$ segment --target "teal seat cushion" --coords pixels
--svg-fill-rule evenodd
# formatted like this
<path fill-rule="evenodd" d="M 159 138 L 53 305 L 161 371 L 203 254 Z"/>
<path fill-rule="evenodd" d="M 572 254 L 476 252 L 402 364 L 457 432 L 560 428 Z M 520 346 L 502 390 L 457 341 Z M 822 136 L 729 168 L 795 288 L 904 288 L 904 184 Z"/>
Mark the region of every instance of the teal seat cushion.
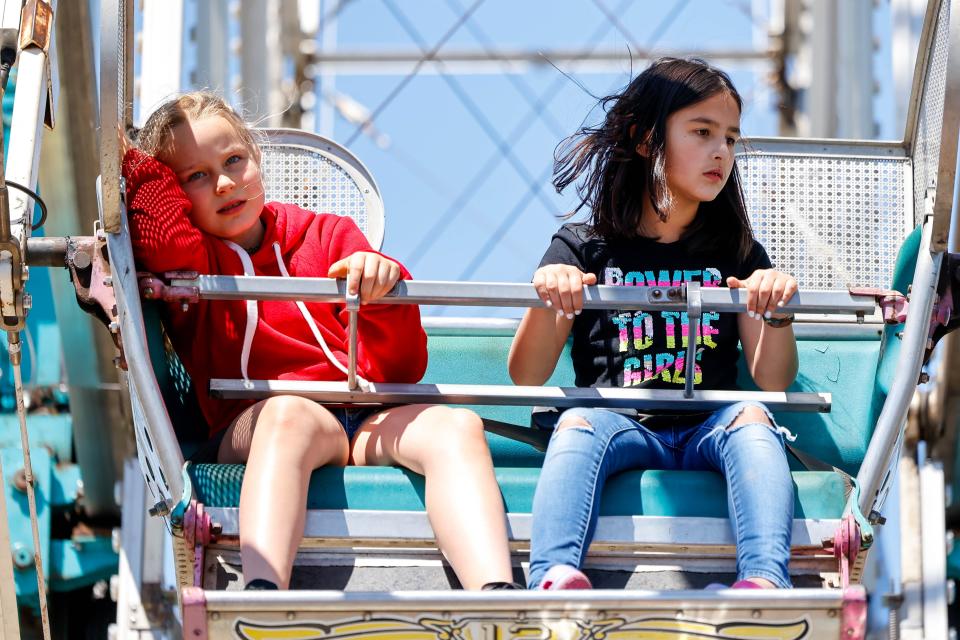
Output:
<path fill-rule="evenodd" d="M 830 414 L 786 412 L 777 413 L 776 420 L 799 437 L 794 445 L 806 452 L 851 474 L 855 474 L 865 454 L 884 396 L 875 384 L 880 350 L 880 331 L 878 327 L 876 334 L 851 338 L 811 338 L 798 340 L 800 372 L 791 390 L 832 393 L 832 408 Z M 430 358 L 424 383 L 511 384 L 505 364 L 513 336 L 510 331 L 492 330 L 484 334 L 477 330 L 470 335 L 459 335 L 455 332 L 430 332 L 428 345 Z M 496 466 L 540 467 L 543 455 L 532 447 L 504 438 L 490 435 L 488 439 Z M 530 407 L 471 406 L 483 417 L 525 426 L 530 424 Z M 561 355 L 555 371 L 547 385 L 572 386 L 574 379 L 568 346 Z M 741 368 L 738 384 L 745 389 L 755 389 L 741 358 Z"/>
<path fill-rule="evenodd" d="M 700 517 L 728 517 L 726 487 L 720 475 L 712 472 L 651 470 L 626 472 L 611 477 L 602 496 L 601 515 L 634 515 Z M 409 511 L 421 511 L 425 508 L 423 478 L 414 472 L 392 467 L 325 467 L 313 473 L 309 486 L 308 509 L 347 509 Z M 829 472 L 794 472 L 796 518 L 832 519 L 841 517 L 845 502 L 844 484 L 839 475 Z M 244 466 L 201 464 L 187 467 L 198 498 L 208 507 L 238 508 Z M 526 467 L 501 467 L 495 471 L 507 511 L 511 513 L 530 513 L 539 469 Z"/>

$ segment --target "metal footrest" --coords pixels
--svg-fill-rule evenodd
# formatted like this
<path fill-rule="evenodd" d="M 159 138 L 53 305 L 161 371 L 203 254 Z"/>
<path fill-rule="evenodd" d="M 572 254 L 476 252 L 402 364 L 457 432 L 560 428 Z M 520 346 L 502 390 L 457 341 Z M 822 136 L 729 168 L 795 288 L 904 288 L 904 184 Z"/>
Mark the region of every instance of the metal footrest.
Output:
<path fill-rule="evenodd" d="M 195 586 L 182 589 L 184 638 L 358 638 L 504 638 L 521 637 L 566 638 L 628 638 L 632 637 L 757 639 L 864 638 L 866 618 L 866 594 L 861 586 L 841 590 L 802 589 L 782 590 L 650 591 L 601 590 L 570 592 L 510 591 L 486 592 L 414 592 L 358 593 L 334 591 L 205 591 Z"/>
<path fill-rule="evenodd" d="M 216 398 L 264 398 L 281 395 L 295 395 L 326 403 L 412 404 L 417 403 L 529 406 L 628 408 L 644 410 L 716 410 L 740 401 L 761 402 L 773 411 L 830 412 L 831 394 L 823 393 L 695 390 L 690 398 L 681 390 L 521 386 L 499 385 L 370 383 L 368 390 L 351 389 L 346 382 L 326 382 L 269 380 L 211 379 L 210 394 Z"/>
<path fill-rule="evenodd" d="M 727 518 L 648 516 L 600 516 L 592 548 L 597 549 L 630 547 L 635 550 L 678 550 L 696 547 L 718 550 L 725 548 L 732 552 L 736 542 Z M 313 539 L 327 544 L 354 542 L 359 546 L 410 547 L 435 546 L 435 536 L 424 511 L 388 511 L 348 509 L 344 510 L 308 510 L 305 523 L 305 544 L 310 545 Z M 807 556 L 817 551 L 833 557 L 832 547 L 824 551 L 824 541 L 832 539 L 841 521 L 832 519 L 795 519 L 793 525 L 791 546 L 795 553 Z M 211 519 L 218 524 L 223 538 L 239 537 L 239 509 L 207 507 L 206 511 Z M 532 516 L 528 514 L 508 514 L 508 533 L 512 542 L 529 543 L 532 527 Z"/>

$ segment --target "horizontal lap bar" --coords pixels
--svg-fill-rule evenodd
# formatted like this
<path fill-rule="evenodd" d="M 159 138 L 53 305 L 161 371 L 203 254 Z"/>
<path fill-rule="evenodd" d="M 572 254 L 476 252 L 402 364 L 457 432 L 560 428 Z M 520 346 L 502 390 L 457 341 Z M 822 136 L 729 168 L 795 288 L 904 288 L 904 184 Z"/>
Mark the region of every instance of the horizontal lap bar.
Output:
<path fill-rule="evenodd" d="M 318 302 L 344 302 L 346 281 L 326 278 L 288 278 L 268 276 L 222 276 L 202 275 L 195 279 L 177 278 L 170 280 L 172 287 L 197 287 L 200 298 L 221 299 L 300 300 Z M 513 307 L 544 307 L 532 284 L 440 281 L 401 281 L 393 290 L 374 304 L 402 304 Z M 584 309 L 657 309 L 682 311 L 686 309 L 685 288 L 681 286 L 617 286 L 603 285 L 584 288 Z M 797 292 L 782 310 L 797 313 L 838 313 L 871 314 L 877 306 L 871 296 L 855 296 L 846 291 L 825 291 L 805 290 Z M 720 287 L 701 287 L 702 309 L 725 312 L 744 312 L 747 296 L 745 290 Z"/>
<path fill-rule="evenodd" d="M 681 409 L 715 410 L 740 401 L 761 402 L 773 411 L 830 412 L 831 394 L 825 393 L 695 390 L 692 398 L 685 398 L 682 390 L 670 390 L 492 385 L 371 383 L 367 391 L 349 389 L 346 382 L 327 382 L 271 380 L 211 379 L 210 392 L 213 397 L 228 399 L 239 398 L 262 398 L 280 395 L 295 395 L 326 403 L 353 403 L 398 404 L 431 403 L 485 405 L 518 405 L 568 407 L 589 406 L 607 408 L 632 408 L 646 410 Z"/>

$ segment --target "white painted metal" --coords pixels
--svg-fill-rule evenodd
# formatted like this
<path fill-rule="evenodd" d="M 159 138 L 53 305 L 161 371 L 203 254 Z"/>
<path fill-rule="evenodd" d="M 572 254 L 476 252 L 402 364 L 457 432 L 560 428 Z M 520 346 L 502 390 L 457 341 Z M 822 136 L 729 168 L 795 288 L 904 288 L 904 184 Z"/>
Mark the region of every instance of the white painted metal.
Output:
<path fill-rule="evenodd" d="M 864 593 L 856 588 L 851 592 L 816 589 L 772 590 L 625 591 L 620 589 L 581 591 L 572 598 L 569 592 L 546 591 L 494 592 L 440 591 L 375 593 L 326 591 L 274 592 L 209 591 L 194 596 L 204 600 L 201 620 L 190 631 L 211 637 L 280 637 L 358 637 L 357 629 L 378 637 L 467 637 L 471 638 L 532 637 L 565 639 L 583 637 L 729 637 L 727 631 L 737 629 L 737 637 L 817 638 L 846 637 L 847 617 L 841 614 L 851 605 L 862 604 Z"/>
<path fill-rule="evenodd" d="M 908 114 L 917 53 L 917 44 L 920 39 L 924 13 L 929 0 L 890 0 L 891 30 L 891 42 L 890 46 L 894 88 L 893 97 L 895 102 L 897 126 L 903 126 Z"/>
<path fill-rule="evenodd" d="M 181 90 L 182 86 L 182 67 L 183 53 L 182 49 L 184 20 L 184 0 L 144 0 L 143 7 L 142 50 L 140 61 L 138 112 L 137 121 L 141 125 L 151 113 L 163 102 Z"/>
<path fill-rule="evenodd" d="M 574 601 L 569 593 L 545 591 L 471 593 L 467 591 L 371 593 L 345 593 L 333 591 L 307 592 L 266 592 L 218 591 L 206 593 L 208 611 L 272 610 L 285 612 L 295 610 L 332 611 L 349 610 L 402 610 L 416 612 L 430 610 L 455 611 L 510 609 L 563 610 L 573 613 L 581 608 L 606 610 L 618 606 L 642 607 L 673 613 L 695 603 L 720 609 L 743 608 L 756 610 L 783 609 L 802 611 L 814 608 L 840 608 L 843 591 L 818 589 L 764 590 L 745 589 L 741 590 L 705 590 L 664 592 L 646 591 L 599 590 L 579 593 Z"/>
<path fill-rule="evenodd" d="M 940 46 L 947 48 L 946 55 L 933 61 L 945 65 L 944 69 L 934 69 L 936 76 L 943 75 L 942 118 L 938 154 L 936 158 L 936 187 L 933 209 L 934 220 L 931 236 L 931 250 L 936 251 L 945 251 L 948 246 L 952 213 L 955 206 L 955 182 L 957 178 L 957 167 L 958 137 L 960 133 L 960 72 L 960 7 L 954 7 L 948 2 L 946 6 L 947 15 L 941 14 L 940 21 L 950 20 L 948 27 L 938 28 L 938 36 L 944 33 L 947 41 Z"/>
<path fill-rule="evenodd" d="M 196 65 L 191 74 L 191 84 L 198 89 L 210 89 L 221 95 L 228 95 L 231 90 L 229 64 L 230 59 L 229 46 L 229 30 L 230 20 L 228 0 L 203 0 L 197 3 L 197 24 L 192 34 L 196 53 Z"/>
<path fill-rule="evenodd" d="M 240 46 L 242 89 L 240 99 L 246 116 L 258 125 L 267 126 L 277 126 L 281 123 L 280 116 L 287 106 L 282 89 L 283 75 L 283 48 L 281 40 L 279 0 L 241 0 L 240 25 Z"/>
<path fill-rule="evenodd" d="M 797 66 L 805 69 L 804 84 L 808 107 L 806 115 L 808 122 L 807 127 L 800 130 L 801 135 L 828 138 L 837 134 L 837 106 L 838 68 L 837 55 L 839 27 L 836 14 L 837 3 L 832 0 L 811 0 L 806 3 L 809 8 L 807 16 L 809 27 L 804 33 L 803 42 L 797 57 Z"/>
<path fill-rule="evenodd" d="M 184 460 L 152 369 L 143 331 L 144 324 L 134 263 L 125 213 L 120 219 L 121 225 L 117 233 L 107 233 L 107 244 L 114 275 L 113 286 L 117 302 L 126 358 L 130 366 L 126 377 L 130 391 L 135 435 L 144 478 L 151 480 L 147 483 L 154 501 L 166 503 L 169 508 L 183 497 L 184 486 L 181 471 Z"/>
<path fill-rule="evenodd" d="M 905 423 L 909 405 L 914 393 L 922 365 L 922 356 L 926 345 L 929 325 L 942 259 L 942 253 L 931 255 L 929 250 L 933 216 L 929 216 L 923 226 L 923 233 L 912 286 L 910 313 L 905 324 L 897 362 L 898 374 L 888 394 L 857 477 L 860 488 L 859 507 L 862 513 L 868 514 L 881 508 L 880 498 L 885 495 L 884 487 L 889 483 L 888 471 L 898 452 L 897 442 Z"/>
<path fill-rule="evenodd" d="M 132 0 L 118 0 L 114 2 L 103 2 L 100 7 L 100 78 L 99 82 L 100 94 L 99 106 L 101 131 L 127 125 L 132 121 L 132 49 L 133 11 Z M 108 233 L 116 233 L 120 227 L 120 177 L 119 137 L 112 135 L 101 135 L 99 141 L 100 163 L 100 207 L 103 229 Z"/>
<path fill-rule="evenodd" d="M 51 67 L 54 63 L 42 49 L 31 47 L 20 52 L 16 88 L 4 178 L 31 187 L 36 187 L 40 168 L 39 159 L 46 109 L 55 109 L 55 104 L 47 104 L 50 97 Z M 15 189 L 10 189 L 11 234 L 15 237 L 22 240 L 30 236 L 30 228 L 34 204 L 32 199 Z M 59 91 L 58 87 L 53 99 Z"/>
<path fill-rule="evenodd" d="M 945 504 L 945 484 L 942 465 L 938 462 L 926 459 L 926 446 L 918 447 L 919 467 L 919 492 L 921 535 L 922 596 L 923 602 L 923 636 L 929 640 L 948 637 L 948 621 L 946 559 L 948 552 L 946 547 Z"/>
<path fill-rule="evenodd" d="M 314 114 L 314 129 L 326 137 L 334 139 L 335 110 L 332 98 L 336 93 L 336 70 L 334 66 L 321 64 L 317 66 L 318 72 L 315 79 L 314 96 L 316 108 L 310 112 Z M 333 55 L 337 50 L 338 25 L 339 21 L 337 16 L 342 0 L 321 0 L 320 5 L 324 18 L 321 24 L 317 39 L 317 45 L 321 53 L 326 56 Z"/>
<path fill-rule="evenodd" d="M 833 90 L 836 107 L 836 135 L 840 137 L 867 139 L 877 136 L 873 105 L 875 88 L 873 32 L 874 0 L 845 0 L 836 4 L 837 58 L 830 62 L 835 66 L 837 83 Z"/>
<path fill-rule="evenodd" d="M 122 486 L 122 516 L 118 550 L 119 554 L 117 616 L 113 637 L 118 639 L 162 640 L 172 636 L 166 630 L 151 623 L 151 619 L 147 614 L 146 606 L 157 607 L 162 603 L 144 601 L 144 584 L 161 584 L 162 562 L 165 555 L 159 545 L 163 533 L 162 524 L 158 519 L 149 517 L 146 511 L 151 505 L 136 459 L 129 459 L 125 462 Z"/>

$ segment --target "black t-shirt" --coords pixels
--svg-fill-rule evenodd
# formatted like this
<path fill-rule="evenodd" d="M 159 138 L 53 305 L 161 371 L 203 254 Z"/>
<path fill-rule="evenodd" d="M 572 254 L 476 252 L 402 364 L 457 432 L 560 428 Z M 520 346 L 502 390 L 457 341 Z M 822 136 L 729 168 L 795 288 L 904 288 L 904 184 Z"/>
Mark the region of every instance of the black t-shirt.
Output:
<path fill-rule="evenodd" d="M 585 310 L 574 319 L 572 355 L 577 387 L 631 387 L 651 379 L 646 388 L 682 389 L 685 382 L 684 367 L 688 331 L 687 312 L 675 311 Z M 599 284 L 625 286 L 677 286 L 684 282 L 699 282 L 704 287 L 726 287 L 726 277 L 746 278 L 757 269 L 772 267 L 763 246 L 756 242 L 743 262 L 733 253 L 691 253 L 685 240 L 669 243 L 659 243 L 652 239 L 608 240 L 593 236 L 585 223 L 564 225 L 555 235 L 539 266 L 567 264 L 597 276 Z M 695 386 L 701 389 L 736 389 L 739 334 L 735 314 L 703 311 L 698 339 Z"/>

